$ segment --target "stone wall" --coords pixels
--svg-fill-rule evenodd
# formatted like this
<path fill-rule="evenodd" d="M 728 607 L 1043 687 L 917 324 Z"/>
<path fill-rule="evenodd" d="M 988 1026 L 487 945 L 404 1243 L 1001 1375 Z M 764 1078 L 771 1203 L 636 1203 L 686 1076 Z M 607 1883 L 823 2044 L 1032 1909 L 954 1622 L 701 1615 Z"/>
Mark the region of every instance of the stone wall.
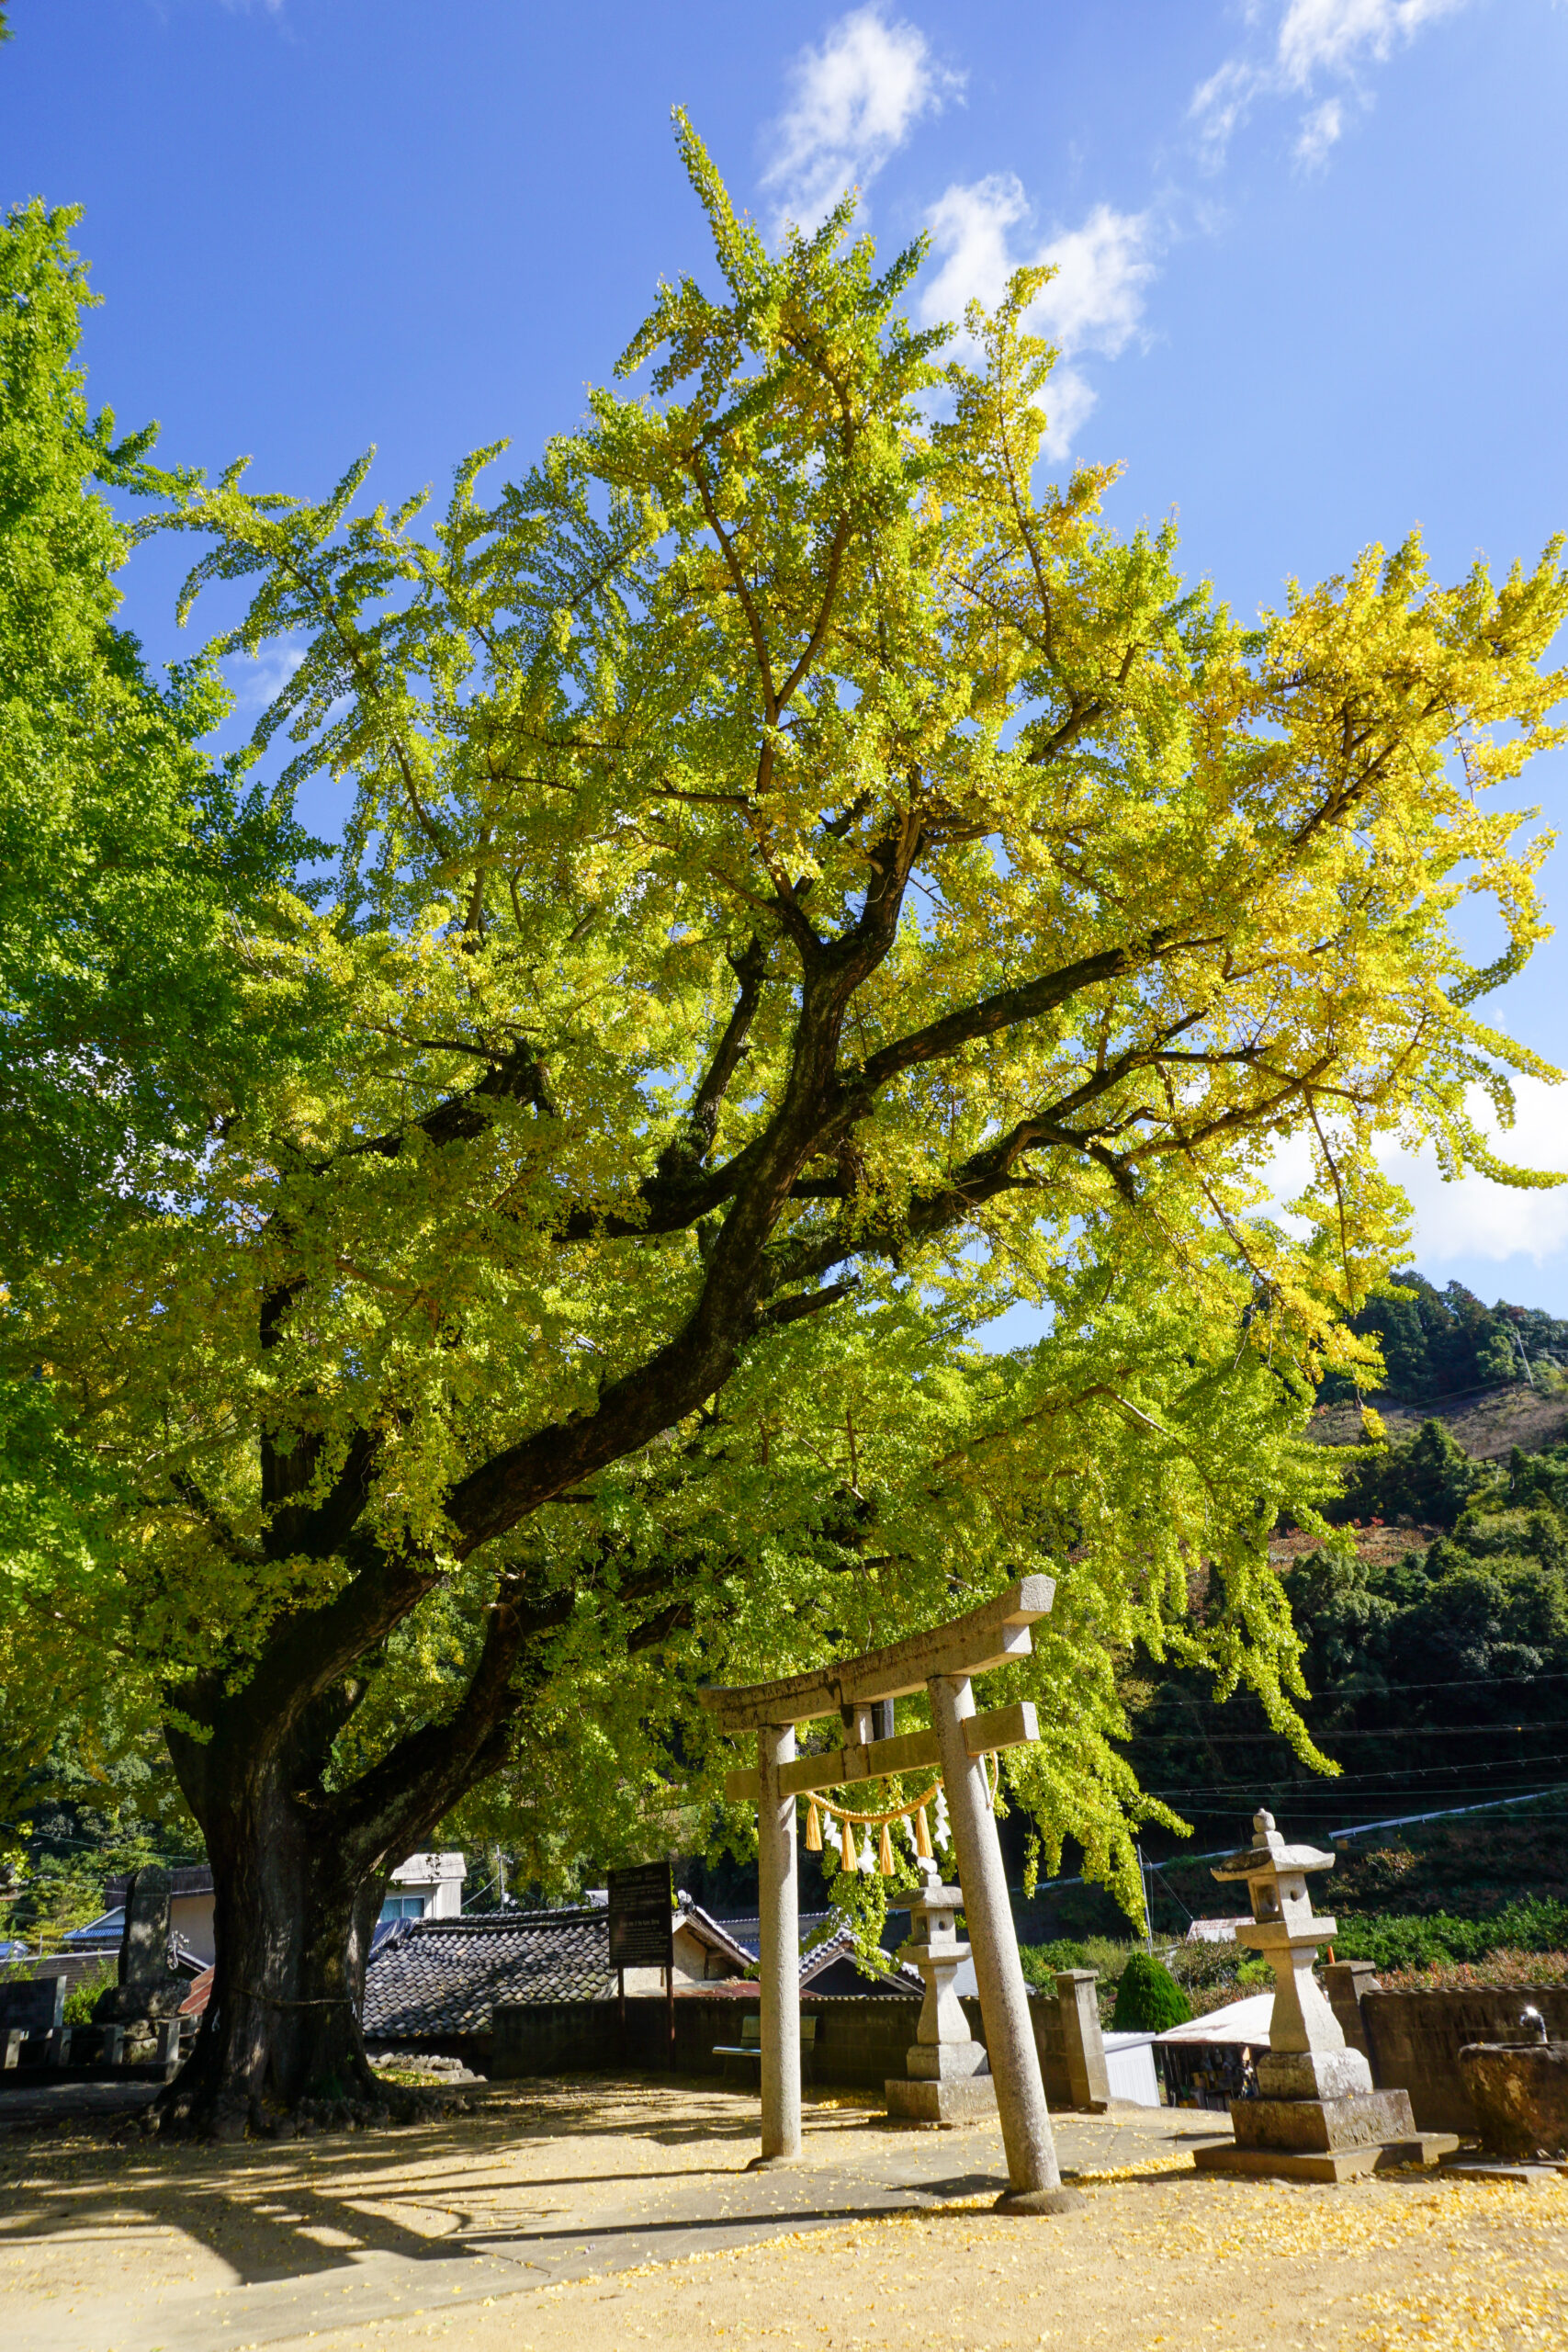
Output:
<path fill-rule="evenodd" d="M 662 1998 L 627 1998 L 624 2048 L 615 2000 L 497 2005 L 491 2047 L 481 2061 L 492 2077 L 527 2077 L 576 2072 L 660 2071 L 670 2065 L 666 2004 Z M 880 2089 L 886 2077 L 904 2075 L 907 2050 L 915 2038 L 919 1996 L 830 1996 L 804 1994 L 801 2015 L 818 2018 L 817 2037 L 802 2069 L 807 2085 Z M 741 1996 L 681 1993 L 674 2003 L 676 2073 L 722 2076 L 727 2062 L 714 2055 L 715 2045 L 740 2043 L 742 2021 L 757 2013 L 757 2000 Z M 1049 2105 L 1063 2109 L 1074 2104 L 1060 2003 L 1051 1996 L 1032 1997 L 1030 2005 Z M 979 2003 L 970 1998 L 962 2003 L 974 2038 L 985 2041 Z"/>
<path fill-rule="evenodd" d="M 1520 2041 L 1519 2014 L 1529 2005 L 1540 2010 L 1552 2038 L 1568 2038 L 1568 1986 L 1535 1988 L 1388 1991 L 1370 1990 L 1361 1995 L 1360 2011 L 1375 2083 L 1380 2089 L 1403 2088 L 1409 2092 L 1417 2129 L 1474 2134 L 1480 2128 L 1466 2094 L 1459 2063 L 1459 2051 L 1468 2042 Z"/>
<path fill-rule="evenodd" d="M 497 2004 L 489 2066 L 491 2076 L 520 2077 L 576 2072 L 661 2071 L 670 2065 L 667 2006 L 662 1997 L 627 1997 L 624 2044 L 616 2000 Z M 804 1996 L 801 2016 L 817 2018 L 817 2038 L 805 2058 L 805 2079 L 818 2086 L 878 2086 L 889 2073 L 901 2073 L 919 2014 L 919 1997 Z M 716 2044 L 740 2044 L 744 2019 L 758 2015 L 755 1997 L 682 1992 L 673 2004 L 675 2033 L 673 2072 L 688 2075 L 723 2075 L 726 2061 L 714 2054 Z"/>

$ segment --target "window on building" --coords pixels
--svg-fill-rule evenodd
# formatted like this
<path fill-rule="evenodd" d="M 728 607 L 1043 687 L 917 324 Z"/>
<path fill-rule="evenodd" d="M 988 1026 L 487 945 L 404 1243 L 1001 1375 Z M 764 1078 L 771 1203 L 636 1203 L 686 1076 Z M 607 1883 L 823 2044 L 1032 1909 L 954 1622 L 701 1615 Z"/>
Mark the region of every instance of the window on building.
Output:
<path fill-rule="evenodd" d="M 379 1915 L 379 1924 L 385 1924 L 405 1918 L 419 1918 L 424 1916 L 426 1908 L 426 1899 L 423 1895 L 403 1894 L 386 1897 Z"/>

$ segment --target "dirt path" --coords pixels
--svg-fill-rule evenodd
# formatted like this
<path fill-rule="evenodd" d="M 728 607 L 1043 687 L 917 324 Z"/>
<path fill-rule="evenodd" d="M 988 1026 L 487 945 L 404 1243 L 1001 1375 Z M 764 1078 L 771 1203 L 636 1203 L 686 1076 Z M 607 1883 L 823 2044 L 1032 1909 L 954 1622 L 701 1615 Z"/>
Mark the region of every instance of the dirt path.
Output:
<path fill-rule="evenodd" d="M 613 2352 L 649 2340 L 770 2346 L 1145 2346 L 1515 2347 L 1568 2343 L 1568 2180 L 1528 2190 L 1400 2175 L 1337 2189 L 1198 2178 L 1190 2159 L 1201 2118 L 1167 2112 L 1060 2120 L 1061 2156 L 1082 2177 L 1089 2210 L 1067 2222 L 1003 2221 L 987 2211 L 1004 2168 L 994 2126 L 947 2134 L 897 2132 L 855 2100 L 810 2104 L 803 2166 L 755 2177 L 743 2170 L 755 2147 L 755 2100 L 697 2084 L 584 2081 L 491 2091 L 476 2115 L 407 2133 L 186 2151 L 85 2122 L 0 2153 L 0 2278 L 7 2352 L 206 2352 L 217 2346 L 313 2345 L 318 2352 L 419 2352 L 438 2337 L 485 2352 Z"/>

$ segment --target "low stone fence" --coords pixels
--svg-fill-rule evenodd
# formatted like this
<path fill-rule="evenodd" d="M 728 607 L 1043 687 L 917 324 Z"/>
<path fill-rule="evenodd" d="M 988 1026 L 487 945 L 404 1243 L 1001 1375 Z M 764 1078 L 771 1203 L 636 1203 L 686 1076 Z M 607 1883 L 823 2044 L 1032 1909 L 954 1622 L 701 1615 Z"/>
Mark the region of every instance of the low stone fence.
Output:
<path fill-rule="evenodd" d="M 615 1999 L 497 2004 L 488 2069 L 492 2076 L 521 2077 L 579 2072 L 659 2071 L 672 2066 L 678 2074 L 723 2075 L 726 2062 L 714 2054 L 716 2044 L 740 2044 L 744 2019 L 757 2015 L 757 1996 L 682 1994 L 673 2003 L 674 2047 L 672 2063 L 669 2041 L 669 2009 L 660 1996 L 627 1996 L 624 2038 Z M 817 2039 L 805 2055 L 805 2076 L 819 2085 L 864 2086 L 902 2068 L 919 2012 L 918 1997 L 806 1996 L 801 1996 L 801 2015 L 817 2018 Z"/>
<path fill-rule="evenodd" d="M 1359 2006 L 1366 2047 L 1377 2088 L 1408 2090 L 1417 2129 L 1474 2134 L 1480 2128 L 1464 2086 L 1459 2063 L 1459 2051 L 1469 2042 L 1520 2041 L 1519 2012 L 1529 2005 L 1541 2011 L 1551 2037 L 1568 2039 L 1568 1986 L 1361 1992 Z"/>
<path fill-rule="evenodd" d="M 497 2005 L 486 2067 L 491 2077 L 527 2077 L 575 2072 L 659 2071 L 671 2065 L 666 2003 L 658 1996 L 627 1998 L 624 2042 L 615 2000 Z M 816 2040 L 804 2053 L 803 2075 L 808 2086 L 881 2089 L 886 2078 L 904 2075 L 907 2050 L 915 2039 L 919 1996 L 804 1996 L 800 1999 L 801 2016 L 817 2019 Z M 1092 2003 L 1084 2004 L 1074 1993 L 1032 1996 L 1030 2006 L 1048 2101 L 1055 2109 L 1105 2104 L 1105 2057 Z M 716 2044 L 740 2044 L 743 2019 L 757 2013 L 757 1996 L 686 1993 L 674 2000 L 674 2072 L 690 2075 L 723 2075 L 726 2061 L 714 2054 Z M 973 1998 L 962 2002 L 974 2038 L 985 2041 L 979 2003 Z"/>

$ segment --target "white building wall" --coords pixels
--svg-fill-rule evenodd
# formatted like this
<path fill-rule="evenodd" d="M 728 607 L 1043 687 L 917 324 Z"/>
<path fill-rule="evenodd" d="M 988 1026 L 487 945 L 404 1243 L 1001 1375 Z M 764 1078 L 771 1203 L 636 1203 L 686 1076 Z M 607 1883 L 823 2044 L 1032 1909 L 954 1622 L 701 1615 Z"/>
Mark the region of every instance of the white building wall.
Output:
<path fill-rule="evenodd" d="M 1161 2103 L 1153 2052 L 1153 2034 L 1113 2030 L 1103 2035 L 1110 2097 L 1113 2099 L 1156 2109 Z"/>
<path fill-rule="evenodd" d="M 391 1872 L 389 1893 L 423 1899 L 425 1917 L 456 1917 L 461 1915 L 463 1884 L 467 1874 L 464 1853 L 446 1851 L 414 1854 Z"/>

